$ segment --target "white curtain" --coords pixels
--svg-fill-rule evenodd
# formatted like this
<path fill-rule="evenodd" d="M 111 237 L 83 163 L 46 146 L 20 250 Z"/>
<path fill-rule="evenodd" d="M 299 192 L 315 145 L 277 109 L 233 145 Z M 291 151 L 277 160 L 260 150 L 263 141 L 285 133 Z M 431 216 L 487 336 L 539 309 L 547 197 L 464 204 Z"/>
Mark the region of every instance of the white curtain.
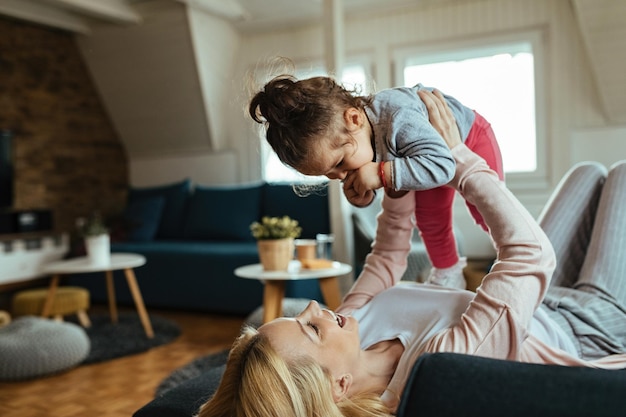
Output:
<path fill-rule="evenodd" d="M 335 239 L 333 247 L 333 255 L 334 259 L 348 264 L 354 267 L 354 247 L 352 213 L 352 207 L 344 196 L 340 181 L 332 180 L 329 187 L 330 223 Z M 324 0 L 323 4 L 325 57 L 327 70 L 332 74 L 341 74 L 344 60 L 344 25 L 343 6 L 341 0 Z M 342 295 L 348 292 L 354 279 L 354 272 L 339 279 Z"/>
<path fill-rule="evenodd" d="M 336 180 L 329 181 L 329 187 L 328 191 L 329 195 L 330 227 L 335 239 L 333 246 L 333 259 L 350 265 L 354 267 L 354 244 L 353 231 L 352 208 L 344 195 L 340 182 Z M 354 272 L 340 278 L 340 287 L 343 295 L 345 295 L 352 285 L 354 278 Z"/>

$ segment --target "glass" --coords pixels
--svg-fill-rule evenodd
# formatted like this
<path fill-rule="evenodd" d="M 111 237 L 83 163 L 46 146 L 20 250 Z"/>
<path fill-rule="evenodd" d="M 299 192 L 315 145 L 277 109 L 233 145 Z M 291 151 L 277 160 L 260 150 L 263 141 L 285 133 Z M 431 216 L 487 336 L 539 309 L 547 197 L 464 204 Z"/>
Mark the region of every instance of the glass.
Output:
<path fill-rule="evenodd" d="M 326 259 L 333 260 L 332 250 L 332 246 L 334 241 L 334 234 L 316 234 L 317 248 L 317 255 L 318 259 Z"/>

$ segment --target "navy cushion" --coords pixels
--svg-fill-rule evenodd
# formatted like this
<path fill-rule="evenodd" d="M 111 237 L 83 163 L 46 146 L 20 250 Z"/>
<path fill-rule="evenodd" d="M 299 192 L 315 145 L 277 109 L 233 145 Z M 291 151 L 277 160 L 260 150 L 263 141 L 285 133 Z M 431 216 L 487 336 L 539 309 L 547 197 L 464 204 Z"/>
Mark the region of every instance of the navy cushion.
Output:
<path fill-rule="evenodd" d="M 327 184 L 322 184 L 318 185 L 305 196 L 301 196 L 295 193 L 293 184 L 281 183 L 269 183 L 264 186 L 262 216 L 279 217 L 287 215 L 298 221 L 302 231 L 301 238 L 315 238 L 318 233 L 330 234 L 330 224 L 328 192 L 328 188 Z"/>
<path fill-rule="evenodd" d="M 220 187 L 212 187 L 196 186 L 190 200 L 189 208 L 185 226 L 185 237 L 195 239 L 228 240 L 254 240 L 250 230 L 250 223 L 260 220 L 260 208 L 262 187 L 261 183 L 255 185 Z"/>
<path fill-rule="evenodd" d="M 127 207 L 124 213 L 124 218 L 129 225 L 129 229 L 127 239 L 130 241 L 144 242 L 153 240 L 156 235 L 162 216 L 163 208 L 166 200 L 161 196 L 151 198 L 147 198 L 143 200 L 137 200 L 130 203 Z"/>
<path fill-rule="evenodd" d="M 188 178 L 183 181 L 166 185 L 151 187 L 132 187 L 129 191 L 129 195 L 128 206 L 136 202 L 156 197 L 162 197 L 164 201 L 160 223 L 155 237 L 160 238 L 172 238 L 181 237 L 187 200 L 191 189 L 191 182 Z"/>

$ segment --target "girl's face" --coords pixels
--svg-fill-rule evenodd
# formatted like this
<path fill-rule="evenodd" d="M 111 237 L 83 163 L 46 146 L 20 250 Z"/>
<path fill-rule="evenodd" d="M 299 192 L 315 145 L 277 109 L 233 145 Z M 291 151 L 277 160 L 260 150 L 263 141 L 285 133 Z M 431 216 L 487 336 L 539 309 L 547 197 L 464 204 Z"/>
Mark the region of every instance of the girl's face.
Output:
<path fill-rule="evenodd" d="M 298 170 L 306 175 L 318 176 L 323 175 L 329 178 L 342 180 L 346 178 L 350 172 L 357 170 L 365 164 L 373 161 L 374 155 L 371 138 L 371 127 L 363 111 L 353 108 L 344 111 L 343 122 L 345 128 L 341 128 L 341 133 L 334 137 L 326 137 L 320 138 L 318 148 L 313 151 L 311 161 L 308 162 L 306 167 Z"/>
<path fill-rule="evenodd" d="M 260 327 L 258 331 L 267 335 L 273 348 L 287 361 L 303 356 L 311 357 L 334 375 L 339 375 L 350 370 L 357 364 L 361 352 L 358 329 L 358 322 L 353 317 L 340 315 L 326 309 L 321 309 L 316 301 L 311 301 L 306 308 L 297 316 L 293 318 L 278 318 Z"/>

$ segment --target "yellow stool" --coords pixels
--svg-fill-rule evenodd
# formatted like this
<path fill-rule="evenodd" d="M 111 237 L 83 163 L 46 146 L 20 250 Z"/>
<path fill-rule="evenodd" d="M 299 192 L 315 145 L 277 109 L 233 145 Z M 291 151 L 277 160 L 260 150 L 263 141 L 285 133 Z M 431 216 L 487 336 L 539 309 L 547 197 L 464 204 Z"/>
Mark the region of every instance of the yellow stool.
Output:
<path fill-rule="evenodd" d="M 90 299 L 88 290 L 78 287 L 67 286 L 65 287 L 58 287 L 55 294 L 52 308 L 50 315 L 57 320 L 62 321 L 64 315 L 76 314 L 80 323 L 84 327 L 90 327 L 91 323 L 86 312 L 90 304 Z M 21 291 L 15 294 L 12 299 L 12 312 L 14 316 L 33 315 L 41 315 L 46 297 L 48 292 L 48 288 Z"/>

